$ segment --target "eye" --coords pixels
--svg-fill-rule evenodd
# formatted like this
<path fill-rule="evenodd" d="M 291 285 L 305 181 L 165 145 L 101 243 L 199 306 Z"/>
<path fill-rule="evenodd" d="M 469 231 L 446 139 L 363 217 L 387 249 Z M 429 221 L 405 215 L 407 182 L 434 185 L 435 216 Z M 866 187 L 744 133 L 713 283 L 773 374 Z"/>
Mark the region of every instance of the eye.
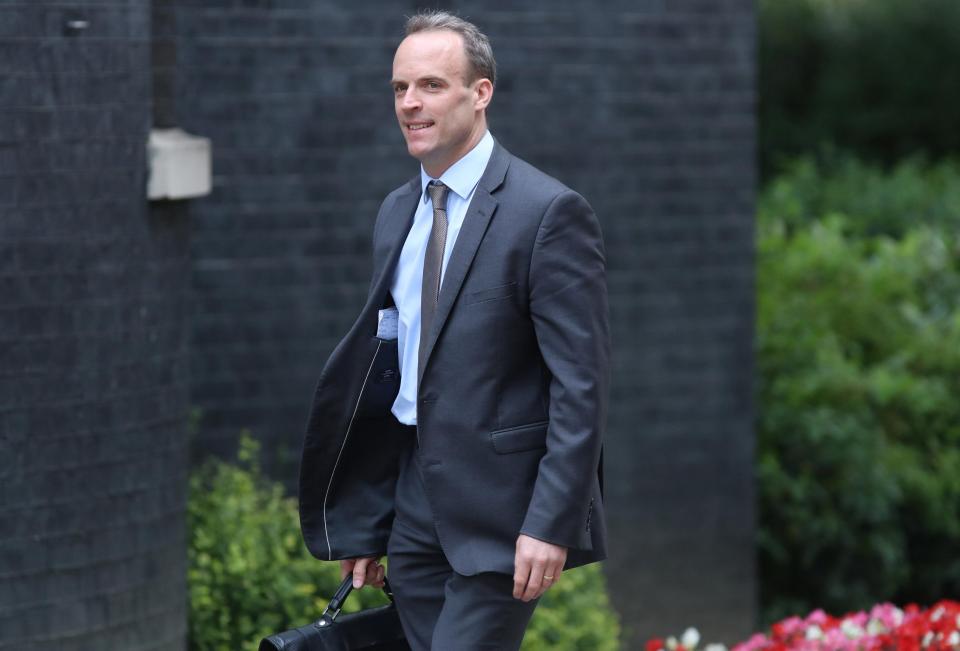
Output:
<path fill-rule="evenodd" d="M 427 81 L 427 88 L 433 90 L 437 90 L 441 88 L 441 84 L 437 81 Z"/>

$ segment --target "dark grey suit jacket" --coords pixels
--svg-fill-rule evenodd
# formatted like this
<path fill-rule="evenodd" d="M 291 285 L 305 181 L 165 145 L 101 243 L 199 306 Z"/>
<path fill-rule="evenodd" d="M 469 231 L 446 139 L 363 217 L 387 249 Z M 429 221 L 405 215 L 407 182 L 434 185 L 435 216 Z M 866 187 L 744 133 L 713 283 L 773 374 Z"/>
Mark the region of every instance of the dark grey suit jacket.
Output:
<path fill-rule="evenodd" d="M 583 197 L 496 145 L 472 200 L 445 272 L 418 391 L 418 434 L 425 484 L 442 546 L 454 570 L 466 576 L 489 570 L 513 574 L 516 537 L 521 533 L 569 548 L 566 568 L 606 558 L 606 533 L 602 496 L 602 435 L 607 414 L 610 352 L 604 250 L 599 222 Z M 376 338 L 378 309 L 391 305 L 391 281 L 421 193 L 419 175 L 385 197 L 374 230 L 374 271 L 368 300 L 354 326 L 331 354 L 316 388 L 301 461 L 299 501 L 302 530 L 308 548 L 316 557 L 328 560 L 384 554 L 391 527 L 399 455 L 409 443 L 399 433 L 390 409 L 399 387 L 398 343 Z"/>

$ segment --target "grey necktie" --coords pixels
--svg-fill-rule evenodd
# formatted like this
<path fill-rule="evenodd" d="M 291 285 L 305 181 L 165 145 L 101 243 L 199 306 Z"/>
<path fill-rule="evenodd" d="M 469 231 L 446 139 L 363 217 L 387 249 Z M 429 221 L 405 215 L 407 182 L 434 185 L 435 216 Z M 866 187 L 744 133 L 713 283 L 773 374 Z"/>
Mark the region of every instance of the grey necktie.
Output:
<path fill-rule="evenodd" d="M 418 379 L 422 376 L 428 337 L 435 314 L 438 302 L 442 264 L 447 233 L 446 200 L 449 188 L 438 181 L 431 181 L 427 187 L 433 206 L 433 224 L 424 259 L 421 299 L 421 321 L 420 344 L 418 354 Z"/>

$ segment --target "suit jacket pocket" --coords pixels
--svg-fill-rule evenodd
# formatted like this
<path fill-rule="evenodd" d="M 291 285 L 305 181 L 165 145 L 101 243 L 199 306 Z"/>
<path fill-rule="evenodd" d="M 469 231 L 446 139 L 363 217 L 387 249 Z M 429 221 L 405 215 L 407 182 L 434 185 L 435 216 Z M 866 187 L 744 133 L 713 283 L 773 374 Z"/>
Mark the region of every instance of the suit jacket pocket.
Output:
<path fill-rule="evenodd" d="M 506 284 L 500 285 L 486 289 L 467 293 L 464 296 L 464 304 L 467 305 L 500 299 L 509 297 L 515 295 L 517 282 L 511 282 Z"/>
<path fill-rule="evenodd" d="M 506 454 L 537 449 L 546 448 L 546 434 L 548 426 L 547 420 L 541 422 L 493 431 L 490 435 L 493 448 L 499 454 Z"/>

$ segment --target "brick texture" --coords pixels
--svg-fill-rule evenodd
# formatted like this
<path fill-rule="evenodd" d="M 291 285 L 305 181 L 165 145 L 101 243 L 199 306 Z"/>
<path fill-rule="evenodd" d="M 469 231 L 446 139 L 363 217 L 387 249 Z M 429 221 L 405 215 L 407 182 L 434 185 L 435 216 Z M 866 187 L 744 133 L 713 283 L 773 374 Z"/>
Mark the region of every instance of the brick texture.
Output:
<path fill-rule="evenodd" d="M 7 2 L 0 5 L 0 481 L 0 648 L 51 650 L 183 650 L 186 630 L 184 496 L 187 464 L 185 422 L 188 404 L 189 229 L 185 217 L 163 209 L 151 210 L 146 200 L 146 139 L 151 122 L 150 3 L 101 0 L 97 2 Z M 87 20 L 86 29 L 71 33 L 65 26 L 68 20 Z"/>

